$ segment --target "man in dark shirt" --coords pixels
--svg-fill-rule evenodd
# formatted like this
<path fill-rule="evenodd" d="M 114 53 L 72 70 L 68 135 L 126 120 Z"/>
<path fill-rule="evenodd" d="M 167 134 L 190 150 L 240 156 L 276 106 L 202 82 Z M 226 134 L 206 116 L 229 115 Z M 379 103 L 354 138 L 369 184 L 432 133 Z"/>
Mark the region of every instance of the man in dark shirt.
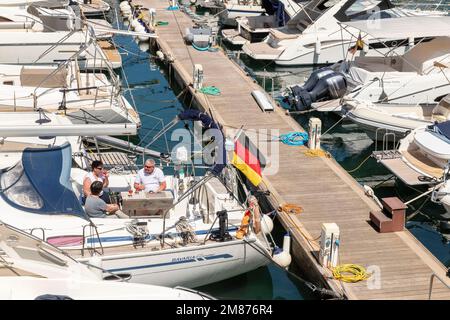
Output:
<path fill-rule="evenodd" d="M 103 183 L 100 181 L 96 181 L 91 184 L 90 188 L 91 194 L 87 198 L 85 204 L 85 210 L 88 215 L 93 218 L 130 218 L 119 210 L 119 206 L 116 204 L 108 204 L 103 200 L 99 196 L 103 188 Z"/>

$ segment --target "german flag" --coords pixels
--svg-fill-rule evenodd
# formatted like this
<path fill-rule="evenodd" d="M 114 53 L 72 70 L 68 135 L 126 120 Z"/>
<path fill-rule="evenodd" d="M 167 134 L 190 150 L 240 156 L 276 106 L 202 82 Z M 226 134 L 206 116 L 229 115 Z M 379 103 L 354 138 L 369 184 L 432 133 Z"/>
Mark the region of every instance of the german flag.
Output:
<path fill-rule="evenodd" d="M 260 153 L 258 149 L 242 131 L 235 141 L 232 161 L 231 163 L 246 176 L 249 180 L 254 186 L 258 186 L 262 180 L 262 176 L 261 171 L 265 164 L 265 160 L 264 156 Z"/>

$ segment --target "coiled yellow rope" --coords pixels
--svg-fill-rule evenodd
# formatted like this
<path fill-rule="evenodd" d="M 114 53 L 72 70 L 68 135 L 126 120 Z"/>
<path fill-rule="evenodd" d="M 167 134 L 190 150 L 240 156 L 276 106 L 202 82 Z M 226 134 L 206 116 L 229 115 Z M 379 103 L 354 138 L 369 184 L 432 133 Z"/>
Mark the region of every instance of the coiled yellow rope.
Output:
<path fill-rule="evenodd" d="M 358 282 L 364 280 L 368 279 L 372 274 L 367 273 L 366 269 L 362 266 L 354 264 L 342 264 L 344 265 L 339 265 L 333 268 L 332 269 L 333 277 L 337 280 L 350 283 Z"/>
<path fill-rule="evenodd" d="M 329 158 L 332 156 L 329 153 L 321 149 L 310 149 L 303 153 L 307 156 L 312 157 L 325 157 Z"/>

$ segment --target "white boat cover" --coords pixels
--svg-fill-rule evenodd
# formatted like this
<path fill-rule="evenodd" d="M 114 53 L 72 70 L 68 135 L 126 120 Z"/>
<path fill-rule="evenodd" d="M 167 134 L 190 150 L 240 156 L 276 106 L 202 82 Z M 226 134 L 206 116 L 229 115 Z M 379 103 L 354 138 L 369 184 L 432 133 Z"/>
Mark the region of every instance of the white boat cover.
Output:
<path fill-rule="evenodd" d="M 347 22 L 342 22 L 343 25 L 355 28 L 376 38 L 380 39 L 387 38 L 392 39 L 397 38 L 402 39 L 406 39 L 412 36 L 417 37 L 427 37 L 450 36 L 450 16 L 422 16 L 418 17 L 408 17 L 383 19 L 351 21 Z"/>
<path fill-rule="evenodd" d="M 439 136 L 435 133 L 427 131 L 420 131 L 415 134 L 414 139 L 415 143 L 423 150 L 435 157 L 443 159 L 450 160 L 450 143 L 449 143 L 443 139 L 439 138 Z"/>

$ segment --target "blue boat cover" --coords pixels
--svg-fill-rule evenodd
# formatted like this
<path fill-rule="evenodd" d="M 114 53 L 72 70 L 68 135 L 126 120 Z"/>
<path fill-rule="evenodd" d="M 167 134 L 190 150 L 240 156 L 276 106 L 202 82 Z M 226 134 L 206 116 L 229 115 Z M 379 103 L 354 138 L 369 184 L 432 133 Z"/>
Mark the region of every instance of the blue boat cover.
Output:
<path fill-rule="evenodd" d="M 2 195 L 8 203 L 23 210 L 38 214 L 55 215 L 73 215 L 88 219 L 77 197 L 72 188 L 70 181 L 70 175 L 72 163 L 72 155 L 70 143 L 65 143 L 64 145 L 50 148 L 27 148 L 23 151 L 22 160 L 23 173 L 28 179 L 30 185 L 26 187 L 37 193 L 41 199 L 43 204 L 40 209 L 24 207 L 12 201 L 11 202 L 3 192 Z"/>
<path fill-rule="evenodd" d="M 277 27 L 281 27 L 284 26 L 289 19 L 289 17 L 285 12 L 284 8 L 284 4 L 280 1 L 276 0 L 270 1 L 272 0 L 262 0 L 262 6 L 265 10 L 268 15 L 275 15 L 276 19 L 276 23 Z"/>
<path fill-rule="evenodd" d="M 444 121 L 446 122 L 438 123 L 434 124 L 434 131 L 446 137 L 446 138 L 450 140 L 450 121 Z"/>

